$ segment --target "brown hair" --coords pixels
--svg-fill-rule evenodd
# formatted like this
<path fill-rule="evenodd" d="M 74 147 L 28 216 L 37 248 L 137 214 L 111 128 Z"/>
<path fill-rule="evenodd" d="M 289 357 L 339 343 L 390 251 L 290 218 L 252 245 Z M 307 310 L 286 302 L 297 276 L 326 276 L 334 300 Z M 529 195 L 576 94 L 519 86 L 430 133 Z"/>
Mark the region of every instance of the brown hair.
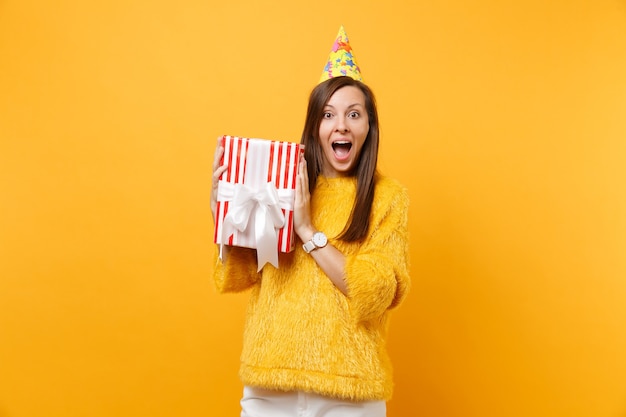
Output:
<path fill-rule="evenodd" d="M 313 192 L 318 177 L 321 173 L 325 157 L 319 139 L 319 129 L 323 115 L 323 109 L 335 92 L 341 88 L 348 86 L 354 86 L 360 89 L 365 97 L 365 104 L 369 122 L 369 131 L 360 154 L 359 159 L 352 174 L 357 179 L 356 196 L 350 218 L 339 238 L 348 242 L 359 241 L 366 236 L 369 226 L 369 219 L 374 196 L 374 186 L 378 175 L 377 170 L 377 164 L 379 140 L 379 122 L 374 94 L 368 86 L 361 82 L 345 76 L 331 78 L 321 83 L 314 88 L 310 94 L 307 114 L 303 131 L 301 142 L 305 147 L 305 156 L 309 180 L 309 191 Z"/>

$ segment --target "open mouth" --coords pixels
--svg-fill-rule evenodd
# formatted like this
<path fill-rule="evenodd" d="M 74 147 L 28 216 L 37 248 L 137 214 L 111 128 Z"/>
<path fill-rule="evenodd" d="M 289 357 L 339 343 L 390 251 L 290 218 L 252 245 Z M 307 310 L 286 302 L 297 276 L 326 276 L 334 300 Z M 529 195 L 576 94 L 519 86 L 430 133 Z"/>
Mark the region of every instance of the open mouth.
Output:
<path fill-rule="evenodd" d="M 342 158 L 346 157 L 349 153 L 352 147 L 352 143 L 349 141 L 335 141 L 332 143 L 332 147 L 335 154 L 338 158 Z"/>

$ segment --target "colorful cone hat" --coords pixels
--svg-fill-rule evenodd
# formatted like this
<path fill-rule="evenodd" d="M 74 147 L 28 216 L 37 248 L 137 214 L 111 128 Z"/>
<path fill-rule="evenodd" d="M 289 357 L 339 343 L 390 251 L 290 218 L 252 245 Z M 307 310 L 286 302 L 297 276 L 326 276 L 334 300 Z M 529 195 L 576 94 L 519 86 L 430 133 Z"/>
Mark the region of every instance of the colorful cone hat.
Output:
<path fill-rule="evenodd" d="M 362 77 L 351 48 L 347 35 L 343 26 L 341 26 L 328 58 L 327 62 L 321 77 L 319 83 L 323 82 L 331 78 L 341 76 L 348 76 L 358 81 L 362 81 Z"/>

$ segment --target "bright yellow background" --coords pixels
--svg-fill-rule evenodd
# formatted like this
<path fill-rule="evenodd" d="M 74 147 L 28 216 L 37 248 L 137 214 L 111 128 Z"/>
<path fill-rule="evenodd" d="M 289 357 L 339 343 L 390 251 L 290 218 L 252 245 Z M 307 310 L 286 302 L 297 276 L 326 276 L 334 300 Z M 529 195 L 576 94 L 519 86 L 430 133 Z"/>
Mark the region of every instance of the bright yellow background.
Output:
<path fill-rule="evenodd" d="M 494 0 L 317 2 L 197 1 L 62 1 L 3 0 L 0 9 L 0 417 L 236 416 L 241 387 L 236 375 L 246 295 L 217 295 L 211 280 L 212 227 L 209 211 L 209 176 L 215 138 L 223 133 L 299 141 L 308 92 L 316 83 L 339 25 L 344 23 L 365 78 L 378 95 L 382 125 L 381 170 L 408 185 L 412 201 L 410 216 L 413 290 L 405 305 L 394 315 L 389 346 L 396 368 L 396 395 L 389 405 L 389 416 L 476 417 L 625 417 L 626 409 L 626 2 L 614 0 L 570 0 L 503 2 Z"/>

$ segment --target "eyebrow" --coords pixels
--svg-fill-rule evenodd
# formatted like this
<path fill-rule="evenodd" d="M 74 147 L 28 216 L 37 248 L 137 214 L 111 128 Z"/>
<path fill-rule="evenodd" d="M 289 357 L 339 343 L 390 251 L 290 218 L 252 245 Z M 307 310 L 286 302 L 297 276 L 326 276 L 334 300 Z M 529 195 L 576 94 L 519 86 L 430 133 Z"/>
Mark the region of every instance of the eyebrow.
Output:
<path fill-rule="evenodd" d="M 359 103 L 353 103 L 346 107 L 349 109 L 357 106 L 362 107 L 366 107 L 363 104 Z M 326 108 L 328 107 L 334 109 L 335 107 L 329 104 L 327 104 L 323 107 Z"/>

